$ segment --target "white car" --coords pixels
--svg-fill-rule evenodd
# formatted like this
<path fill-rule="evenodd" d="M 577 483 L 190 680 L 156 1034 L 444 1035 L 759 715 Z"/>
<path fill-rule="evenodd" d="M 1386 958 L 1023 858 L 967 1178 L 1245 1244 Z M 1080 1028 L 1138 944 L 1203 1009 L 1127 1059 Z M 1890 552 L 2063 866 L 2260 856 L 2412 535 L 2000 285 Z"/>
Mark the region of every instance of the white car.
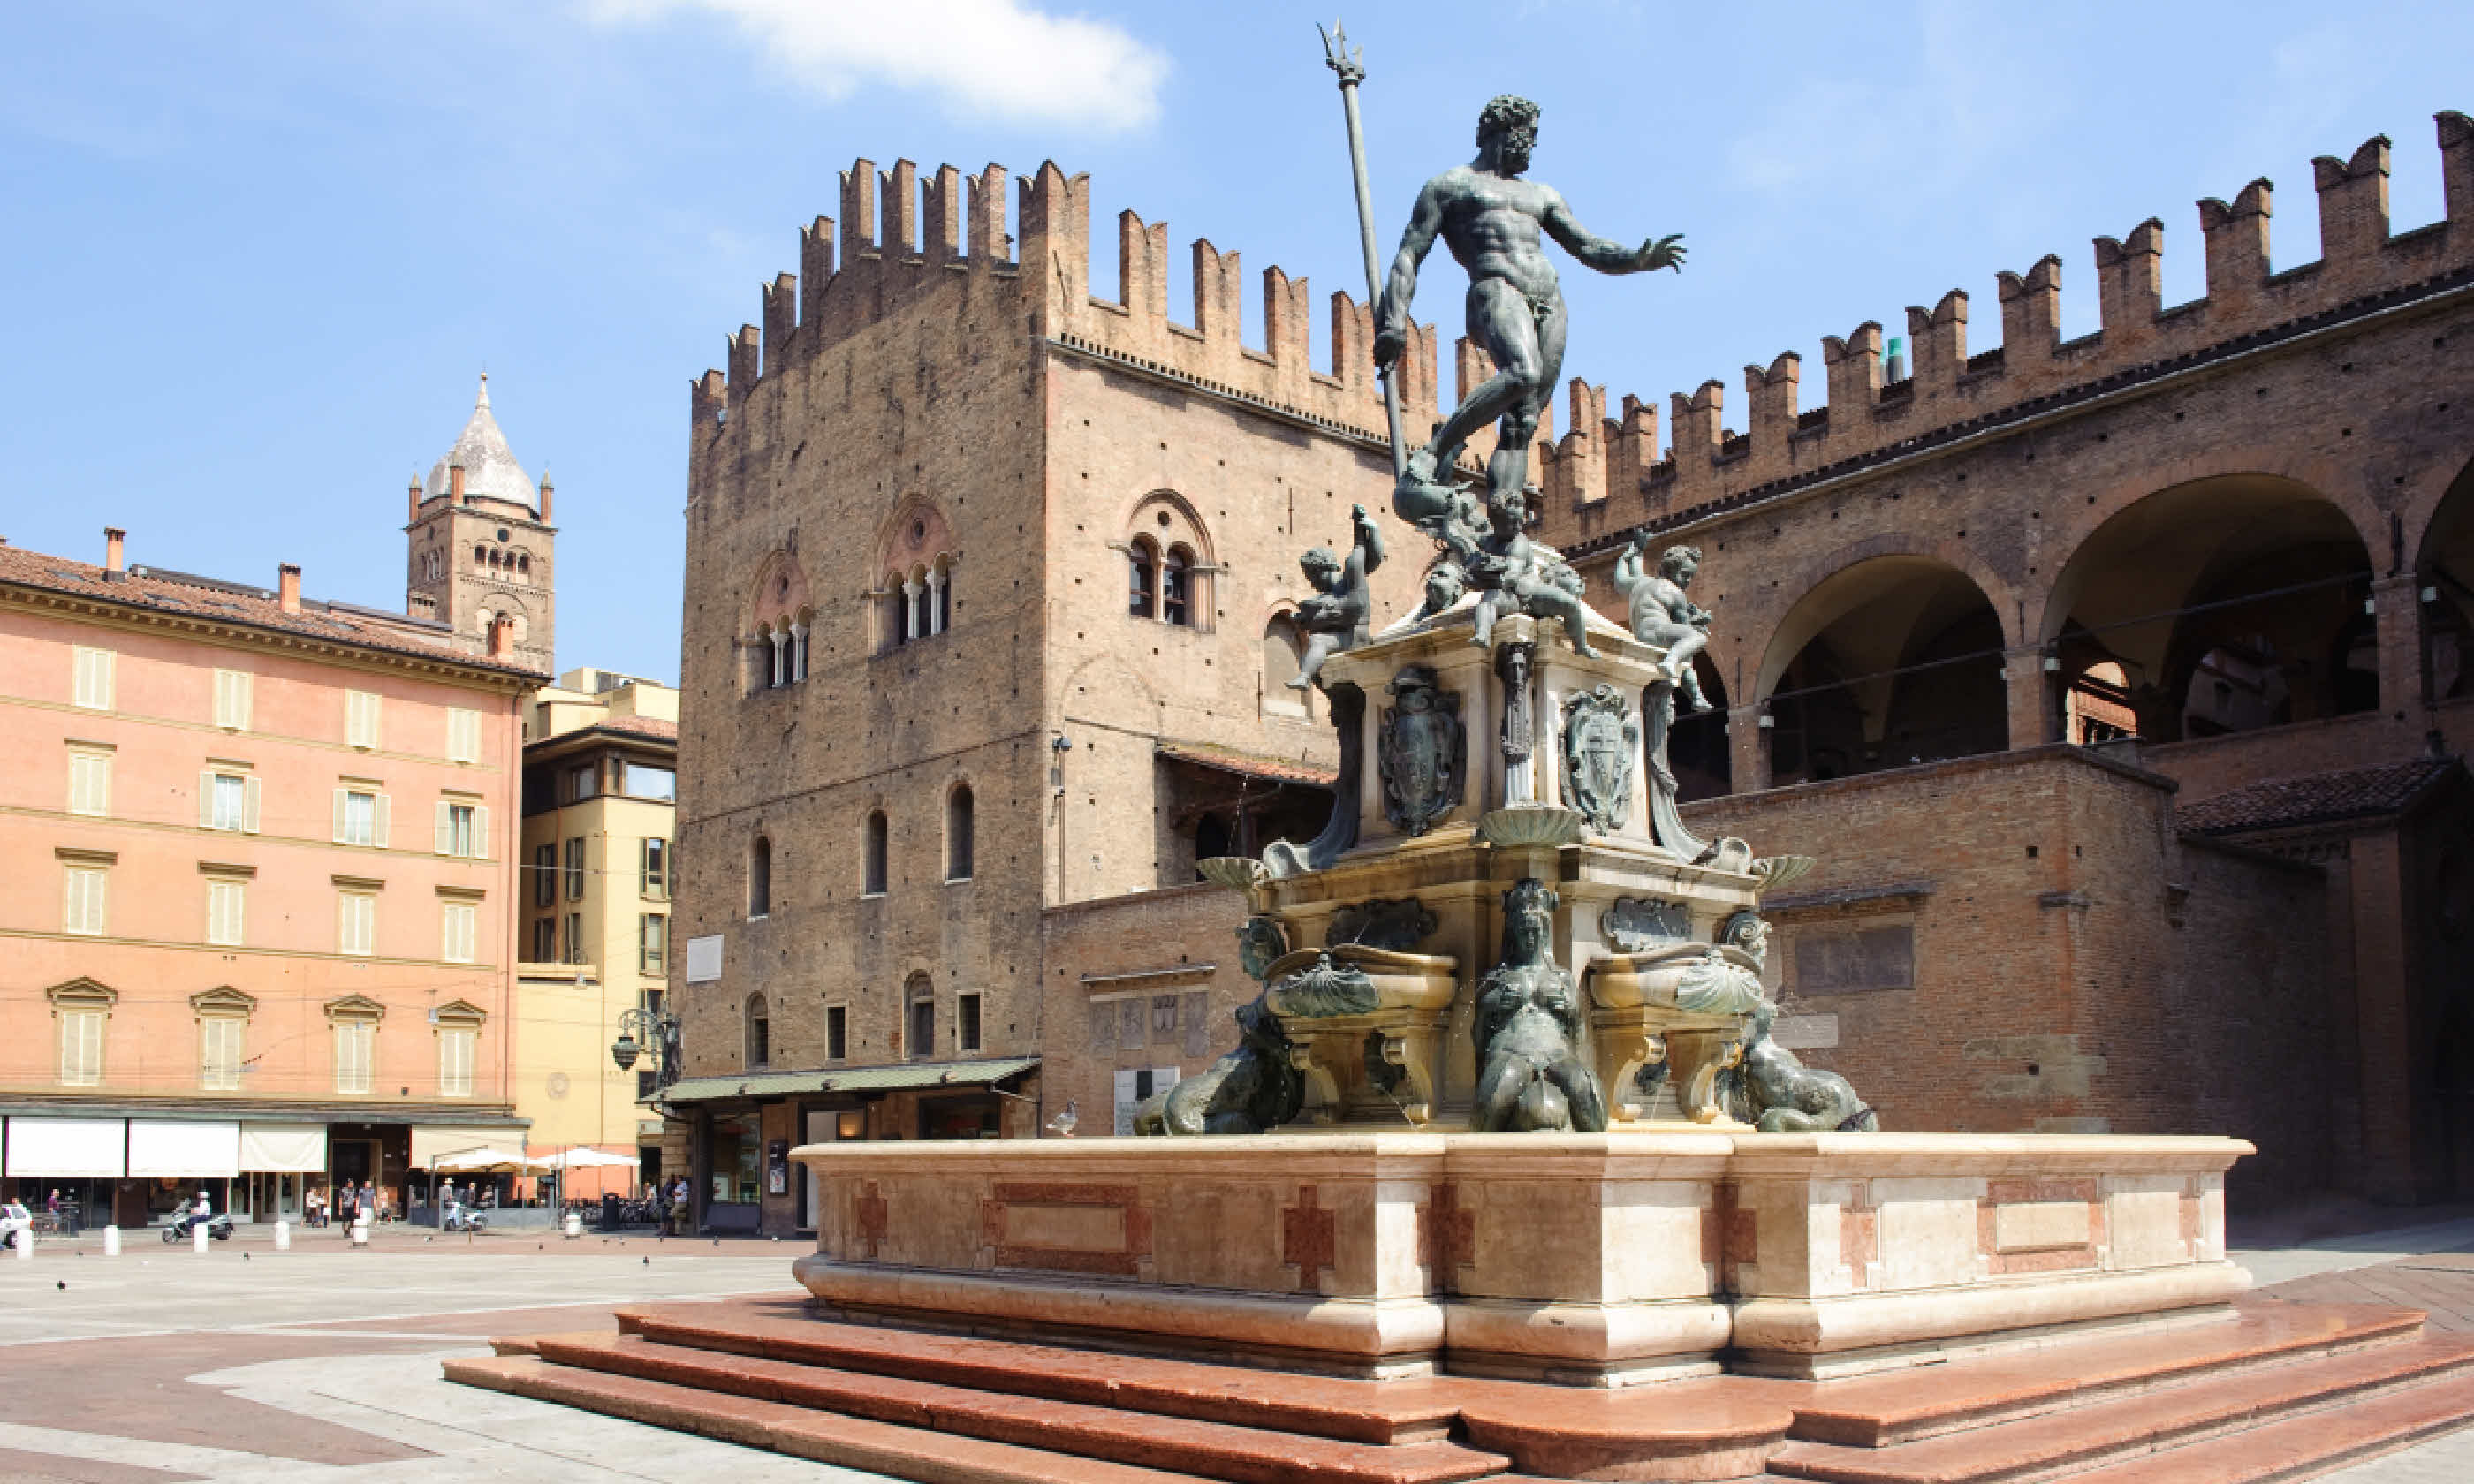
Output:
<path fill-rule="evenodd" d="M 32 1229 L 33 1218 L 28 1207 L 15 1203 L 0 1204 L 0 1248 L 12 1248 L 18 1239 L 17 1233 Z"/>

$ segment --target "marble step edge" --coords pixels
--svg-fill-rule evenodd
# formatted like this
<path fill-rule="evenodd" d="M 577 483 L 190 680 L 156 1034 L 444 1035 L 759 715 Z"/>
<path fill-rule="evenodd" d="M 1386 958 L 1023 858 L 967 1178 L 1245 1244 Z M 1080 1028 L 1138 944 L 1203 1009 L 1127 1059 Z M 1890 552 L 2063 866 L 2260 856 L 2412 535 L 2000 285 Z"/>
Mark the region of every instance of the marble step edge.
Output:
<path fill-rule="evenodd" d="M 2334 1357 L 2322 1365 L 2254 1370 L 1958 1432 L 1874 1448 L 1795 1442 L 1769 1459 L 1770 1472 L 1825 1484 L 2025 1484 L 2075 1475 L 2129 1456 L 2184 1448 L 2248 1429 L 2314 1416 L 2387 1396 L 2474 1376 L 2474 1336 L 2444 1336 L 2365 1349 Z"/>
<path fill-rule="evenodd" d="M 639 1307 L 618 1311 L 620 1331 L 669 1345 L 840 1370 L 1248 1426 L 1269 1427 L 1360 1444 L 1388 1445 L 1444 1439 L 1452 1430 L 1459 1403 L 1431 1385 L 1405 1391 L 1396 1383 L 1349 1380 L 1053 1345 L 815 1319 L 700 1322 L 691 1315 Z"/>
<path fill-rule="evenodd" d="M 1002 1442 L 1055 1453 L 1183 1472 L 1246 1484 L 1281 1484 L 1304 1466 L 1314 1477 L 1356 1484 L 1454 1484 L 1501 1472 L 1511 1461 L 1502 1455 L 1439 1440 L 1382 1447 L 1073 1402 L 1054 1401 L 659 1344 L 641 1336 L 541 1336 L 538 1359 L 558 1365 L 652 1380 L 729 1398 L 750 1397 L 794 1407 L 862 1416 L 855 1407 L 899 1414 L 870 1420 Z"/>
<path fill-rule="evenodd" d="M 2045 1416 L 2239 1375 L 2310 1362 L 2420 1338 L 2424 1319 L 2419 1310 L 2366 1305 L 2310 1305 L 2310 1312 L 2335 1316 L 2340 1327 L 2309 1331 L 2302 1304 L 2291 1316 L 2248 1307 L 2237 1323 L 2139 1338 L 2106 1337 L 2064 1342 L 2022 1354 L 1825 1383 L 1796 1408 L 1795 1440 L 1860 1448 L 1880 1448 Z M 2147 1357 L 2088 1372 L 2084 1365 L 2104 1352 L 2147 1352 Z M 1943 1401 L 1907 1400 L 1947 1384 L 1966 1394 Z M 2288 1332 L 2244 1344 L 2244 1332 L 2287 1328 Z M 1888 1404 L 1866 1405 L 1865 1393 L 1887 1393 Z M 1856 1394 L 1856 1400 L 1831 1395 L 1834 1388 Z M 2014 1380 L 2028 1372 L 2046 1373 L 2039 1377 Z"/>
<path fill-rule="evenodd" d="M 2405 1449 L 2474 1424 L 2474 1376 L 2462 1376 L 2421 1386 L 2397 1389 L 2351 1403 L 2269 1424 L 2182 1449 L 2164 1450 L 2065 1476 L 2074 1484 L 2278 1484 L 2313 1478 Z"/>
<path fill-rule="evenodd" d="M 444 1361 L 445 1376 L 451 1381 L 837 1466 L 927 1484 L 1213 1484 L 1195 1476 L 1115 1465 L 972 1438 L 958 1437 L 860 1419 L 553 1365 L 530 1354 L 503 1354 Z"/>

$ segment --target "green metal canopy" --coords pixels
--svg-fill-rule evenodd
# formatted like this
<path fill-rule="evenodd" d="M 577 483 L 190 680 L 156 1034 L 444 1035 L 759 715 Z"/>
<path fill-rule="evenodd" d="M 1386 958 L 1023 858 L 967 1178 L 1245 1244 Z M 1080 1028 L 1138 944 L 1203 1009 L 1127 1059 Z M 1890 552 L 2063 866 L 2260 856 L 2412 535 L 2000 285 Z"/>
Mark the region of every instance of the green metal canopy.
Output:
<path fill-rule="evenodd" d="M 990 1086 L 1038 1068 L 1041 1060 L 1036 1056 L 945 1062 L 910 1063 L 822 1070 L 763 1071 L 744 1074 L 683 1078 L 659 1093 L 651 1101 L 673 1104 L 822 1093 L 876 1093 L 946 1088 L 966 1089 Z"/>

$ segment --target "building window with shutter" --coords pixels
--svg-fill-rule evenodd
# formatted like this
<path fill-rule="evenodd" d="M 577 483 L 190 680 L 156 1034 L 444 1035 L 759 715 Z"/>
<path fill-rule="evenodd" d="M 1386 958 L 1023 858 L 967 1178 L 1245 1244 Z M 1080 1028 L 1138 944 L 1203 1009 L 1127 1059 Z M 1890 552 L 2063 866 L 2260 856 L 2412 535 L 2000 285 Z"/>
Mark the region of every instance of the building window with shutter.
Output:
<path fill-rule="evenodd" d="M 333 840 L 340 844 L 385 849 L 388 844 L 390 802 L 389 797 L 369 785 L 337 787 L 333 793 Z"/>
<path fill-rule="evenodd" d="M 107 930 L 109 868 L 99 864 L 71 864 L 64 869 L 63 932 L 72 934 L 101 937 Z"/>
<path fill-rule="evenodd" d="M 93 980 L 82 978 L 47 991 L 52 1005 L 57 1034 L 57 1081 L 63 1087 L 94 1087 L 103 1084 L 106 1026 L 118 994 Z"/>
<path fill-rule="evenodd" d="M 469 1097 L 473 1095 L 477 1032 L 473 1029 L 459 1027 L 441 1027 L 438 1040 L 439 1057 L 438 1092 L 442 1097 Z"/>
<path fill-rule="evenodd" d="M 73 648 L 73 702 L 79 708 L 109 711 L 114 706 L 115 652 L 106 649 L 79 646 Z"/>
<path fill-rule="evenodd" d="M 332 1024 L 334 1062 L 334 1089 L 337 1093 L 363 1094 L 371 1090 L 376 1021 L 369 1018 L 336 1018 Z"/>
<path fill-rule="evenodd" d="M 669 841 L 658 838 L 646 838 L 640 843 L 640 895 L 646 899 L 667 900 L 670 897 L 669 856 Z"/>
<path fill-rule="evenodd" d="M 666 972 L 667 918 L 660 914 L 641 914 L 640 919 L 640 971 L 648 974 L 662 974 Z"/>
<path fill-rule="evenodd" d="M 557 963 L 556 917 L 544 917 L 535 920 L 532 925 L 532 945 L 531 962 L 545 964 Z"/>
<path fill-rule="evenodd" d="M 982 1051 L 982 996 L 976 993 L 960 994 L 958 998 L 957 1050 L 964 1054 L 974 1054 Z"/>
<path fill-rule="evenodd" d="M 533 874 L 532 896 L 535 906 L 552 906 L 557 899 L 558 867 L 557 845 L 544 843 L 535 849 L 531 871 Z"/>
<path fill-rule="evenodd" d="M 434 853 L 464 858 L 481 858 L 487 855 L 487 810 L 484 806 L 453 800 L 442 800 L 436 804 Z"/>
<path fill-rule="evenodd" d="M 847 1060 L 847 1007 L 837 1005 L 826 1008 L 826 1060 L 833 1062 Z"/>
<path fill-rule="evenodd" d="M 199 1021 L 201 1038 L 200 1089 L 211 1091 L 240 1089 L 244 1041 L 247 1019 L 242 1016 L 230 1014 L 203 1015 Z"/>
<path fill-rule="evenodd" d="M 451 707 L 447 710 L 448 754 L 449 761 L 471 764 L 480 761 L 480 712 L 472 709 Z"/>
<path fill-rule="evenodd" d="M 370 956 L 375 953 L 375 926 L 376 896 L 369 891 L 344 890 L 338 894 L 338 951 L 346 955 Z"/>
<path fill-rule="evenodd" d="M 213 674 L 214 725 L 227 730 L 245 731 L 251 728 L 254 678 L 250 672 L 217 668 Z"/>
<path fill-rule="evenodd" d="M 221 831 L 257 833 L 260 784 L 254 775 L 224 769 L 211 769 L 200 774 L 200 827 Z"/>
<path fill-rule="evenodd" d="M 582 837 L 569 839 L 565 844 L 566 897 L 570 901 L 581 900 L 585 894 L 586 873 L 586 842 Z"/>
<path fill-rule="evenodd" d="M 381 699 L 376 693 L 348 690 L 346 694 L 346 741 L 349 746 L 365 750 L 376 750 L 380 743 Z"/>
<path fill-rule="evenodd" d="M 103 1080 L 103 1035 L 107 1015 L 101 1010 L 78 1009 L 61 1011 L 58 1017 L 61 1037 L 59 1081 L 64 1087 L 99 1087 Z"/>
<path fill-rule="evenodd" d="M 68 754 L 69 770 L 68 811 L 73 814 L 101 817 L 110 813 L 113 752 L 109 747 L 73 745 Z"/>
<path fill-rule="evenodd" d="M 442 959 L 447 963 L 469 964 L 476 962 L 477 906 L 471 901 L 447 901 L 443 906 Z"/>
<path fill-rule="evenodd" d="M 910 1001 L 909 1008 L 909 1043 L 906 1048 L 909 1058 L 915 1060 L 931 1059 L 934 1053 L 934 1003 L 933 998 L 920 998 Z"/>
<path fill-rule="evenodd" d="M 240 946 L 245 945 L 246 880 L 210 877 L 206 882 L 206 944 L 219 946 Z"/>
<path fill-rule="evenodd" d="M 863 874 L 862 895 L 881 896 L 886 893 L 889 871 L 888 826 L 886 817 L 882 810 L 870 811 L 865 821 L 863 846 Z"/>
<path fill-rule="evenodd" d="M 571 912 L 566 915 L 566 953 L 564 961 L 570 965 L 581 965 L 588 962 L 585 952 L 585 947 L 582 914 Z"/>

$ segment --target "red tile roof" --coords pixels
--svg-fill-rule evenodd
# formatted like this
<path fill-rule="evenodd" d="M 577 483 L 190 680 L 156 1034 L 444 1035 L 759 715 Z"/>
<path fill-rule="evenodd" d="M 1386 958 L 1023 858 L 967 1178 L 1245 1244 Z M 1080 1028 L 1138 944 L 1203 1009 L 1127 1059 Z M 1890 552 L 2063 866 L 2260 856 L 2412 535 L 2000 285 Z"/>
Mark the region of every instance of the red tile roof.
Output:
<path fill-rule="evenodd" d="M 1299 760 L 1267 757 L 1211 744 L 1162 742 L 1156 745 L 1157 754 L 1171 759 L 1252 778 L 1329 788 L 1337 781 L 1337 772 Z"/>
<path fill-rule="evenodd" d="M 0 546 L 0 584 L 120 605 L 134 611 L 176 614 L 195 620 L 286 633 L 334 643 L 389 652 L 503 675 L 546 681 L 548 677 L 519 663 L 494 660 L 443 640 L 426 639 L 394 626 L 376 615 L 303 598 L 296 614 L 283 611 L 278 600 L 261 589 L 158 570 L 136 567 L 108 583 L 100 566 L 16 547 Z"/>
<path fill-rule="evenodd" d="M 2183 832 L 2215 835 L 2378 816 L 2396 812 L 2459 765 L 2458 759 L 2425 757 L 2369 768 L 2263 781 L 2175 808 L 2176 826 Z"/>

